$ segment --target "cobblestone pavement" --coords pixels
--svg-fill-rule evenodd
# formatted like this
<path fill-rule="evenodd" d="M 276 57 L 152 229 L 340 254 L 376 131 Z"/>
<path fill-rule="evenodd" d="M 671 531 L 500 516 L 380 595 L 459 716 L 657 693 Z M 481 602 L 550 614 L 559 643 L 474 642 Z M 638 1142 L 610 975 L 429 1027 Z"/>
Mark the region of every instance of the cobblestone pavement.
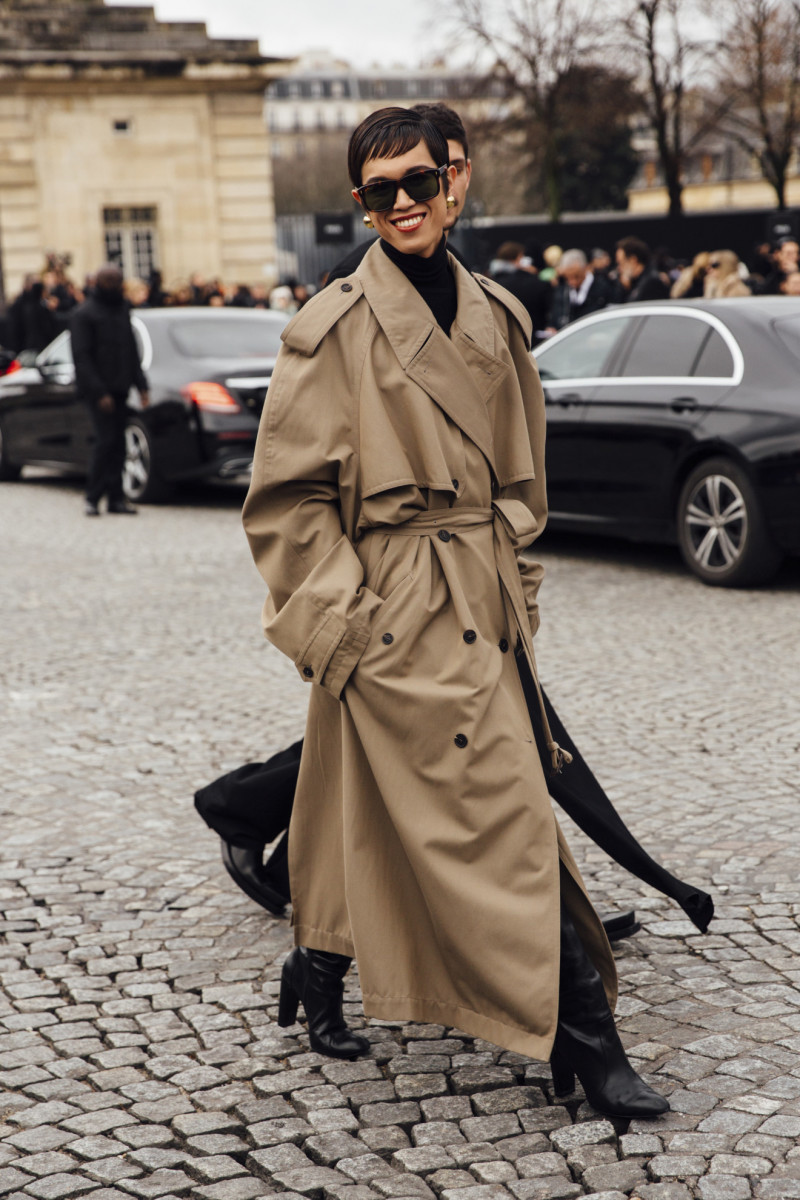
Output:
<path fill-rule="evenodd" d="M 77 485 L 31 473 L 23 483 L 0 486 L 0 602 L 2 606 L 0 953 L 0 1194 L 15 1200 L 171 1200 L 249 1200 L 274 1193 L 317 1200 L 555 1200 L 589 1194 L 596 1200 L 734 1200 L 800 1197 L 800 972 L 798 808 L 800 568 L 788 566 L 772 591 L 734 593 L 705 588 L 686 575 L 673 552 L 554 539 L 542 551 L 548 567 L 539 655 L 544 679 L 568 726 L 634 829 L 667 865 L 715 893 L 718 915 L 709 936 L 700 936 L 673 905 L 627 876 L 571 828 L 568 834 L 600 907 L 636 904 L 645 928 L 619 949 L 621 1034 L 638 1068 L 671 1099 L 673 1112 L 655 1121 L 615 1125 L 590 1112 L 579 1096 L 554 1104 L 546 1067 L 444 1027 L 370 1023 L 371 1057 L 350 1065 L 309 1053 L 303 1025 L 280 1031 L 275 1022 L 279 967 L 290 946 L 290 929 L 246 900 L 222 871 L 218 843 L 192 812 L 192 791 L 222 771 L 272 752 L 302 733 L 306 694 L 292 667 L 262 641 L 258 618 L 263 593 L 239 525 L 240 491 L 208 491 L 131 519 L 84 520 Z M 346 1007 L 353 1025 L 361 1027 L 357 977 L 350 973 Z"/>

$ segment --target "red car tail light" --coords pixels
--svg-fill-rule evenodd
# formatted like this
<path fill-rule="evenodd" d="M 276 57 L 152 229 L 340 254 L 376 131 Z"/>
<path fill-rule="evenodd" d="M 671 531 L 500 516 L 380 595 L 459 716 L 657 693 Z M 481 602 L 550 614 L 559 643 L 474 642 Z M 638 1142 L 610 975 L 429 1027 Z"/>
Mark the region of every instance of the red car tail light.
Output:
<path fill-rule="evenodd" d="M 13 359 L 5 369 L 0 369 L 0 375 L 7 375 L 19 371 L 22 367 L 21 363 L 16 359 Z"/>
<path fill-rule="evenodd" d="M 200 409 L 207 412 L 220 413 L 233 413 L 242 411 L 239 403 L 223 385 L 215 382 L 203 381 L 197 381 L 189 384 L 181 389 L 182 394 Z"/>

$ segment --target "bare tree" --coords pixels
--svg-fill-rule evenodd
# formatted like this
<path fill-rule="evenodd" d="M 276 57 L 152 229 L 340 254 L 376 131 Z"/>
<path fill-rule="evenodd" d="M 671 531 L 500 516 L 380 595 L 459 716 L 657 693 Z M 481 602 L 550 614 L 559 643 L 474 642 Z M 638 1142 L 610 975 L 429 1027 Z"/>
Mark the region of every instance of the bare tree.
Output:
<path fill-rule="evenodd" d="M 640 66 L 640 89 L 647 116 L 654 133 L 671 216 L 681 216 L 684 167 L 689 154 L 718 123 L 731 102 L 714 99 L 701 101 L 700 81 L 712 48 L 708 40 L 693 35 L 695 11 L 689 0 L 635 0 L 622 24 L 628 47 L 633 49 Z"/>
<path fill-rule="evenodd" d="M 726 125 L 732 136 L 758 160 L 764 177 L 775 190 L 778 206 L 785 207 L 787 181 L 790 165 L 800 137 L 800 3 L 796 0 L 728 0 L 730 20 L 723 43 L 724 53 L 720 60 L 720 83 L 730 102 L 730 112 Z"/>
<path fill-rule="evenodd" d="M 507 103 L 502 122 L 503 130 L 519 147 L 520 157 L 535 161 L 543 182 L 550 219 L 558 220 L 562 212 L 561 143 L 565 128 L 567 90 L 564 85 L 571 73 L 597 57 L 601 28 L 592 13 L 597 7 L 589 0 L 505 0 L 499 4 L 489 0 L 449 0 L 442 11 L 461 41 L 471 46 L 485 67 L 486 80 L 500 84 Z"/>

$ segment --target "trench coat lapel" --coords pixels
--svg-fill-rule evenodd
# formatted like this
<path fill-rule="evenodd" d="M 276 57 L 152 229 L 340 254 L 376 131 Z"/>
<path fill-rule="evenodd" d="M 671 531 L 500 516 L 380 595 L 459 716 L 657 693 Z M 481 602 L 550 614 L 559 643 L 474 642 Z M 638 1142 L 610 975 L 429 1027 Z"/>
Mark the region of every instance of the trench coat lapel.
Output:
<path fill-rule="evenodd" d="M 430 310 L 414 287 L 375 243 L 365 257 L 357 271 L 369 304 L 408 378 L 422 388 L 480 449 L 496 473 L 497 469 L 492 427 L 487 404 L 506 377 L 510 368 L 494 354 L 494 322 L 488 300 L 467 271 L 450 256 L 457 284 L 458 314 L 449 338 L 434 320 Z"/>

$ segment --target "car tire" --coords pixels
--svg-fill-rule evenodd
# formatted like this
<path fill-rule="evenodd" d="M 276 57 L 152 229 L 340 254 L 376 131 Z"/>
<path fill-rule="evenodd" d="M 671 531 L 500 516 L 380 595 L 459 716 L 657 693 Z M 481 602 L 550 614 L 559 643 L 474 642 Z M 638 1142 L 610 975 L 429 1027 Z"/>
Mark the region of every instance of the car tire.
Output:
<path fill-rule="evenodd" d="M 770 535 L 755 491 L 747 474 L 739 465 L 728 459 L 710 459 L 694 468 L 683 485 L 678 503 L 677 528 L 681 553 L 690 570 L 705 583 L 712 586 L 741 587 L 756 585 L 768 581 L 778 569 L 784 557 Z"/>
<path fill-rule="evenodd" d="M 2 426 L 0 426 L 0 481 L 12 481 L 16 480 L 20 477 L 22 470 L 22 466 L 9 461 L 5 447 L 6 444 L 3 433 Z"/>
<path fill-rule="evenodd" d="M 137 503 L 155 503 L 166 499 L 171 490 L 168 484 L 160 477 L 154 459 L 153 438 L 145 422 L 139 417 L 130 420 L 127 424 L 125 432 L 125 442 L 126 450 L 123 471 L 123 490 L 128 499 Z"/>

